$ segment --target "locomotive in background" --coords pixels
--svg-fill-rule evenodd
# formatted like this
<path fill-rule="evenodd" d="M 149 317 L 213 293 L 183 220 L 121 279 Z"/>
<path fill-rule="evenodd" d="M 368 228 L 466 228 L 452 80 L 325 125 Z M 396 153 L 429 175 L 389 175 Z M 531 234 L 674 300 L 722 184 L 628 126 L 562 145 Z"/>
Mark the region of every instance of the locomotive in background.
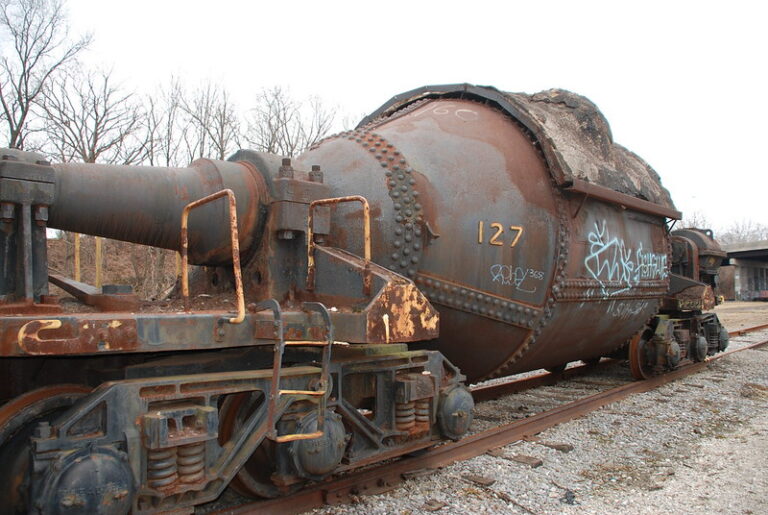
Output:
<path fill-rule="evenodd" d="M 324 477 L 418 450 L 445 438 L 458 439 L 470 428 L 473 402 L 464 383 L 627 352 L 634 375 L 644 377 L 717 352 L 727 346 L 727 334 L 710 312 L 721 251 L 706 231 L 686 230 L 670 234 L 667 221 L 681 218 L 655 172 L 640 158 L 613 142 L 607 121 L 589 100 L 561 89 L 525 96 L 467 84 L 425 87 L 395 97 L 352 130 L 322 141 L 294 160 L 243 150 L 226 161 L 197 160 L 186 169 L 49 163 L 35 154 L 6 150 L 0 163 L 0 371 L 0 503 L 25 513 L 142 513 L 186 509 L 214 499 L 229 485 L 247 496 L 278 496 Z M 181 251 L 184 265 L 178 296 L 165 302 L 142 302 L 124 285 L 107 285 L 100 289 L 47 272 L 45 228 L 49 227 Z M 80 301 L 62 304 L 48 294 L 49 280 Z M 201 265 L 188 279 L 187 264 Z"/>

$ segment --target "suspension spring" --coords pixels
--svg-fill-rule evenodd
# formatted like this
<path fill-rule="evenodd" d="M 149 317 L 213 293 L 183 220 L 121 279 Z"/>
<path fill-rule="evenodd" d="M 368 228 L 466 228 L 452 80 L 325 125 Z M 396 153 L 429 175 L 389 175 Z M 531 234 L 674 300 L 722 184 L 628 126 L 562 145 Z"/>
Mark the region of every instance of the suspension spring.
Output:
<path fill-rule="evenodd" d="M 178 477 L 177 464 L 177 450 L 175 446 L 170 448 L 150 450 L 148 452 L 147 476 L 148 484 L 151 488 L 161 488 L 166 487 L 174 483 Z"/>
<path fill-rule="evenodd" d="M 420 399 L 415 402 L 415 418 L 416 424 L 421 425 L 429 425 L 430 419 L 430 401 L 429 397 L 424 399 Z"/>
<path fill-rule="evenodd" d="M 183 445 L 178 447 L 178 474 L 181 482 L 186 483 L 192 483 L 200 481 L 205 476 L 205 464 L 204 460 L 205 450 L 205 442 Z"/>
<path fill-rule="evenodd" d="M 414 427 L 416 422 L 415 407 L 415 402 L 406 402 L 404 403 L 396 403 L 395 407 L 396 415 L 396 428 L 402 431 L 406 431 Z"/>

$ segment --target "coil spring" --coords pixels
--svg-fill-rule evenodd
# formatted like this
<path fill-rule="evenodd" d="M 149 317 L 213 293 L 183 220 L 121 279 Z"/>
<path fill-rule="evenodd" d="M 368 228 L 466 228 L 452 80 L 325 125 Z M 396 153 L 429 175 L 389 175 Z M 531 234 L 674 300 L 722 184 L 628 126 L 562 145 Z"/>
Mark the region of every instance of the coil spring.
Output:
<path fill-rule="evenodd" d="M 204 464 L 205 442 L 183 445 L 178 447 L 178 474 L 181 482 L 188 483 L 192 483 L 200 481 L 204 476 L 205 462 Z"/>
<path fill-rule="evenodd" d="M 415 402 L 407 402 L 405 403 L 396 403 L 395 407 L 396 415 L 396 429 L 403 431 L 407 431 L 416 425 Z"/>
<path fill-rule="evenodd" d="M 173 446 L 172 448 L 149 450 L 148 455 L 147 475 L 148 485 L 153 488 L 160 488 L 168 486 L 175 482 L 178 477 L 177 464 L 177 449 Z"/>
<path fill-rule="evenodd" d="M 427 399 L 422 399 L 415 402 L 415 419 L 416 423 L 421 425 L 425 424 L 428 425 L 430 421 L 430 398 L 425 398 Z"/>

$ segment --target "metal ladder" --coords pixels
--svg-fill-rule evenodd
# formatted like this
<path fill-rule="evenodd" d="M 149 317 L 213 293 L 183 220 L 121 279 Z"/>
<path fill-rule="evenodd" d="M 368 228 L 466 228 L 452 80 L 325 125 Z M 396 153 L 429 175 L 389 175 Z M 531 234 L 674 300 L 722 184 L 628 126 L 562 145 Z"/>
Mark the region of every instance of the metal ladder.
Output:
<path fill-rule="evenodd" d="M 268 428 L 267 437 L 278 443 L 319 438 L 324 434 L 323 428 L 328 396 L 330 385 L 329 369 L 332 345 L 334 340 L 331 320 L 329 311 L 323 304 L 316 302 L 303 302 L 303 311 L 318 312 L 323 318 L 326 325 L 326 340 L 308 340 L 286 341 L 284 335 L 284 329 L 282 321 L 282 313 L 279 303 L 274 299 L 270 299 L 257 304 L 255 312 L 269 310 L 273 311 L 274 321 L 277 332 L 277 342 L 274 347 L 273 373 L 268 401 L 267 422 Z M 321 362 L 321 374 L 317 390 L 289 390 L 280 388 L 283 355 L 286 346 L 323 347 Z M 317 404 L 317 430 L 311 433 L 299 433 L 278 435 L 275 421 L 279 401 L 282 396 L 304 397 Z"/>

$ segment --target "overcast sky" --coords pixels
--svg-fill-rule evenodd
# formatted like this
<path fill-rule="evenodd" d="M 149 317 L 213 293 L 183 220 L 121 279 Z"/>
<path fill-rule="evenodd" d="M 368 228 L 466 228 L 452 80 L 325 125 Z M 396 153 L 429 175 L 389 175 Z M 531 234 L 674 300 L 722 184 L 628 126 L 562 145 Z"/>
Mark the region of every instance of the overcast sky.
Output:
<path fill-rule="evenodd" d="M 111 67 L 126 87 L 146 92 L 176 76 L 192 88 L 207 79 L 227 87 L 241 106 L 247 106 L 260 88 L 287 85 L 295 96 L 316 95 L 355 118 L 372 111 L 396 94 L 424 85 L 463 82 L 494 86 L 502 90 L 532 92 L 557 86 L 585 95 L 600 107 L 611 125 L 615 140 L 645 158 L 659 173 L 680 211 L 703 213 L 716 229 L 747 219 L 768 224 L 768 167 L 764 150 L 768 147 L 768 70 L 768 8 L 764 2 L 617 2 L 554 1 L 538 2 L 418 2 L 250 1 L 134 0 L 122 3 L 102 0 L 66 0 L 74 31 L 92 31 L 95 40 L 86 58 L 87 64 Z"/>

